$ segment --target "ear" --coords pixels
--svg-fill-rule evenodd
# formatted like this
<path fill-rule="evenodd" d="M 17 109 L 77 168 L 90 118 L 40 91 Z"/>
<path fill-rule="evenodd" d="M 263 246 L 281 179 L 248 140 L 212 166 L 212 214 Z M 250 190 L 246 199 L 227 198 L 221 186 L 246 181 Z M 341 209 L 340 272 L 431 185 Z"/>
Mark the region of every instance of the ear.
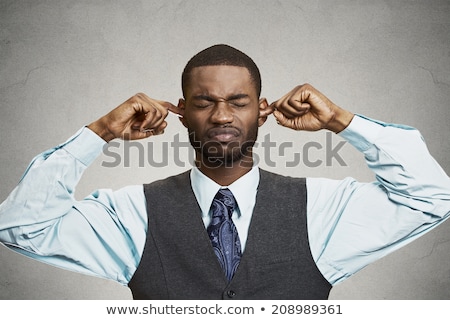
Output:
<path fill-rule="evenodd" d="M 273 113 L 274 110 L 273 109 L 268 103 L 266 99 L 267 98 L 261 98 L 259 101 L 259 111 L 258 126 L 262 126 L 265 122 L 266 121 L 268 116 Z"/>
<path fill-rule="evenodd" d="M 181 111 L 180 114 L 184 114 L 183 115 L 179 117 L 179 119 L 183 125 L 187 128 L 187 125 L 186 120 L 184 116 L 185 108 L 185 100 L 181 98 L 180 98 L 178 103 L 178 107 L 180 110 Z"/>

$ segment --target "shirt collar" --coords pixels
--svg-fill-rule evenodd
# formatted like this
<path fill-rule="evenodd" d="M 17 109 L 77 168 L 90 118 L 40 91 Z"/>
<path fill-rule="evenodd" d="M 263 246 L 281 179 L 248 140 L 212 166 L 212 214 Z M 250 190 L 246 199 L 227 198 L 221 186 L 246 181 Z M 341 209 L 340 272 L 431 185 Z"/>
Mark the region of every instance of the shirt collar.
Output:
<path fill-rule="evenodd" d="M 242 214 L 251 213 L 255 200 L 260 177 L 258 167 L 254 166 L 249 172 L 228 186 L 221 186 L 201 172 L 197 167 L 193 167 L 190 175 L 192 188 L 198 203 L 202 212 L 202 216 L 204 217 L 208 215 L 213 199 L 220 188 L 228 188 L 233 193 L 239 208 L 237 211 L 239 216 Z"/>

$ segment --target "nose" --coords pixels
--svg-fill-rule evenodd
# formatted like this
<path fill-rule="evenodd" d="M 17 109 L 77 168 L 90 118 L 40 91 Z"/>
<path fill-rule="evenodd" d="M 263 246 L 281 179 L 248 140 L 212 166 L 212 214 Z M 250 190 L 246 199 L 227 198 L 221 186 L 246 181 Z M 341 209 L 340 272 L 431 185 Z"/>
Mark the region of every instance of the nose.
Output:
<path fill-rule="evenodd" d="M 211 115 L 211 121 L 216 124 L 222 124 L 231 123 L 233 120 L 233 111 L 230 105 L 225 101 L 219 101 L 217 102 L 216 102 Z"/>

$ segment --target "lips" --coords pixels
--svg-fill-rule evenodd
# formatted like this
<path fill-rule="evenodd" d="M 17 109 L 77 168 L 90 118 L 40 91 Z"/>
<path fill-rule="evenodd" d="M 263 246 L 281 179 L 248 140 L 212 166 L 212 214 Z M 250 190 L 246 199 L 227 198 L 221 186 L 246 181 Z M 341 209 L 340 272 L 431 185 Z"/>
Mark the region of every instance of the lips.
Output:
<path fill-rule="evenodd" d="M 236 128 L 232 127 L 216 127 L 218 128 L 213 128 L 208 130 L 207 133 L 208 138 L 221 142 L 228 142 L 233 140 L 240 135 L 240 131 Z"/>

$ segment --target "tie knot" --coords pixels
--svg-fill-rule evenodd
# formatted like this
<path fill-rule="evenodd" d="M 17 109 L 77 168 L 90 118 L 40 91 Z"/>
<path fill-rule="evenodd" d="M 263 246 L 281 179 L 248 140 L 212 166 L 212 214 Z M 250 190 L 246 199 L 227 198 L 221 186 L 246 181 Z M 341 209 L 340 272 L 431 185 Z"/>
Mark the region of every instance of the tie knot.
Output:
<path fill-rule="evenodd" d="M 232 193 L 229 189 L 220 189 L 217 193 L 213 201 L 213 212 L 221 211 L 223 212 L 224 211 L 228 213 L 228 217 L 231 218 L 232 214 L 236 207 L 237 206 L 236 201 Z M 225 209 L 227 210 L 222 210 Z"/>

